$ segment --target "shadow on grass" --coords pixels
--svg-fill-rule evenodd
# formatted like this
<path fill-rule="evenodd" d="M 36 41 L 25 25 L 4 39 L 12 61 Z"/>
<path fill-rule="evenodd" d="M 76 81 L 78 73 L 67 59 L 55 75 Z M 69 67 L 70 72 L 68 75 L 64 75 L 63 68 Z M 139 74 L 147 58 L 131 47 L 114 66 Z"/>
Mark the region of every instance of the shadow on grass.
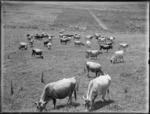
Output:
<path fill-rule="evenodd" d="M 106 106 L 107 105 L 108 105 L 114 102 L 113 100 L 109 100 L 107 101 L 103 101 L 105 102 L 99 101 L 95 102 L 91 110 L 89 111 L 94 111 Z"/>
<path fill-rule="evenodd" d="M 66 107 L 73 107 L 71 106 L 76 107 L 80 106 L 80 103 L 72 103 L 72 105 L 65 104 L 59 105 L 55 108 L 58 109 Z"/>

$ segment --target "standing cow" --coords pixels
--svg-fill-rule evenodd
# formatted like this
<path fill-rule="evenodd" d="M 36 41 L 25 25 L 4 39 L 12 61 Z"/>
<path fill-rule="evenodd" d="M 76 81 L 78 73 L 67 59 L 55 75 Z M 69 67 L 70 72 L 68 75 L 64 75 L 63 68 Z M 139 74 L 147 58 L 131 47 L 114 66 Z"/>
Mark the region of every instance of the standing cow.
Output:
<path fill-rule="evenodd" d="M 96 76 L 97 77 L 100 73 L 100 75 L 104 75 L 103 71 L 102 70 L 102 66 L 98 63 L 90 61 L 88 61 L 85 63 L 84 72 L 85 72 L 87 68 L 87 73 L 88 71 L 87 75 L 89 78 L 89 71 L 94 72 L 95 72 Z"/>

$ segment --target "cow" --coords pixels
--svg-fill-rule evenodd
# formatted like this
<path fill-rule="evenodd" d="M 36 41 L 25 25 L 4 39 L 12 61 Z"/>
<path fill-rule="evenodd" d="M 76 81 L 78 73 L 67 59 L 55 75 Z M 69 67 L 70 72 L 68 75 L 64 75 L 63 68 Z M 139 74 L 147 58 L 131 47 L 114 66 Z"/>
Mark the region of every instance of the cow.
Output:
<path fill-rule="evenodd" d="M 78 84 L 79 84 L 76 78 L 74 77 L 70 77 L 72 78 L 66 78 L 59 80 L 58 81 L 49 83 L 45 86 L 42 94 L 39 101 L 37 102 L 34 101 L 34 102 L 36 105 L 38 110 L 41 112 L 45 109 L 46 104 L 51 100 L 53 100 L 54 110 L 56 107 L 56 99 L 63 99 L 67 97 L 67 96 L 69 97 L 68 102 L 68 104 L 72 104 L 72 95 L 74 92 L 75 100 L 77 99 L 76 91 L 78 90 Z"/>
<path fill-rule="evenodd" d="M 109 87 L 111 83 L 111 76 L 110 78 L 109 74 L 105 74 L 102 76 L 98 76 L 100 77 L 95 78 L 89 82 L 88 87 L 87 93 L 85 98 L 85 96 L 82 97 L 84 101 L 85 109 L 89 111 L 90 110 L 91 110 L 95 101 L 95 100 L 97 97 L 102 95 L 102 99 L 104 103 L 106 101 L 105 98 L 107 92 L 107 97 L 110 99 L 109 95 L 108 97 L 109 91 Z"/>
<path fill-rule="evenodd" d="M 99 39 L 97 38 L 101 37 L 100 33 L 95 33 L 92 35 L 96 38 L 94 39 Z"/>
<path fill-rule="evenodd" d="M 50 41 L 47 45 L 48 49 L 51 49 L 51 43 Z"/>
<path fill-rule="evenodd" d="M 97 41 L 98 39 L 98 44 L 104 44 L 105 43 L 107 39 L 106 38 L 101 36 L 101 37 L 98 38 Z"/>
<path fill-rule="evenodd" d="M 102 70 L 102 66 L 98 63 L 90 61 L 87 61 L 85 64 L 84 68 L 84 72 L 85 72 L 87 68 L 87 75 L 89 78 L 89 71 L 94 72 L 95 72 L 96 76 L 96 78 L 99 74 L 102 75 L 104 74 Z"/>
<path fill-rule="evenodd" d="M 126 49 L 129 45 L 126 43 L 120 43 L 119 46 L 119 50 L 122 49 L 124 49 L 126 52 Z"/>
<path fill-rule="evenodd" d="M 124 50 L 118 50 L 120 51 L 115 51 L 113 56 L 111 57 L 110 62 L 114 64 L 114 63 L 118 62 L 118 58 L 120 62 L 124 62 L 123 56 L 125 52 Z"/>
<path fill-rule="evenodd" d="M 47 40 L 44 40 L 43 44 L 45 45 L 43 46 L 48 46 L 46 45 L 50 42 L 49 39 L 45 39 Z"/>
<path fill-rule="evenodd" d="M 39 55 L 42 59 L 44 58 L 43 55 L 42 51 L 43 52 L 41 49 L 34 48 L 33 50 L 32 48 L 32 58 L 34 56 L 35 58 L 35 55 Z"/>
<path fill-rule="evenodd" d="M 114 64 L 117 62 L 123 62 L 124 62 L 123 55 L 124 54 L 115 54 L 111 57 L 110 62 Z M 119 58 L 119 61 L 118 60 Z"/>
<path fill-rule="evenodd" d="M 34 38 L 38 40 L 42 40 L 43 38 L 43 36 L 37 33 L 34 37 Z"/>
<path fill-rule="evenodd" d="M 86 46 L 89 48 L 91 48 L 91 41 L 87 40 L 86 42 Z"/>
<path fill-rule="evenodd" d="M 27 34 L 27 41 L 30 41 L 31 39 L 31 35 L 29 34 Z"/>
<path fill-rule="evenodd" d="M 48 38 L 49 42 L 52 42 L 53 38 L 54 37 L 50 36 Z"/>
<path fill-rule="evenodd" d="M 34 40 L 32 38 L 29 42 L 29 44 L 32 48 L 33 46 Z"/>
<path fill-rule="evenodd" d="M 20 44 L 18 48 L 21 49 L 27 50 L 28 46 L 27 47 L 27 43 L 23 42 L 20 42 Z"/>
<path fill-rule="evenodd" d="M 102 44 L 98 45 L 100 46 L 100 51 L 102 49 L 107 50 L 107 53 L 109 49 L 113 49 L 113 45 Z"/>
<path fill-rule="evenodd" d="M 91 39 L 95 36 L 91 35 L 85 36 L 85 39 L 88 40 L 93 40 Z"/>
<path fill-rule="evenodd" d="M 76 40 L 75 39 L 74 44 L 75 48 L 77 46 L 82 46 L 80 45 L 84 46 L 84 43 L 80 42 L 82 41 Z"/>
<path fill-rule="evenodd" d="M 97 59 L 97 57 L 100 53 L 101 54 L 103 53 L 98 50 L 86 50 L 86 58 L 93 57 Z"/>
<path fill-rule="evenodd" d="M 81 38 L 80 35 L 74 35 L 74 39 L 79 40 Z"/>
<path fill-rule="evenodd" d="M 60 43 L 62 44 L 66 44 L 71 41 L 69 38 L 64 37 L 60 39 Z"/>

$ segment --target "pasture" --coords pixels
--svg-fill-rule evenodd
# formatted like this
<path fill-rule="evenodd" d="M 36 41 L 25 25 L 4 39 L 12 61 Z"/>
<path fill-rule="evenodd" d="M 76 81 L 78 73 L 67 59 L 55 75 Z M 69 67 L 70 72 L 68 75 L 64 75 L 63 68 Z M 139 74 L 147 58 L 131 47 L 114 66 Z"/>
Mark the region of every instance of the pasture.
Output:
<path fill-rule="evenodd" d="M 112 36 L 116 38 L 113 49 L 106 52 L 106 50 L 102 50 L 103 54 L 100 54 L 96 60 L 90 60 L 100 63 L 102 66 L 102 70 L 110 75 L 112 79 L 110 87 L 110 101 L 101 102 L 101 97 L 97 98 L 94 105 L 93 112 L 148 112 L 148 87 L 149 83 L 148 70 L 148 45 L 147 20 L 148 22 L 147 12 L 149 11 L 147 2 L 120 2 L 122 3 L 116 2 L 111 3 L 107 2 L 62 2 L 61 4 L 56 2 L 48 2 L 38 3 L 30 2 L 26 3 L 22 2 L 17 3 L 2 1 L 2 35 L 1 39 L 2 43 L 2 57 L 1 96 L 2 112 L 37 112 L 36 108 L 32 100 L 39 100 L 43 90 L 44 86 L 48 83 L 69 77 L 75 77 L 80 80 L 79 89 L 77 92 L 77 99 L 75 102 L 73 94 L 73 105 L 69 106 L 66 105 L 68 98 L 59 100 L 58 98 L 56 104 L 57 109 L 53 109 L 53 104 L 51 100 L 46 107 L 49 112 L 84 112 L 84 103 L 82 96 L 86 94 L 89 81 L 95 77 L 95 74 L 90 72 L 90 78 L 87 77 L 87 73 L 84 72 L 84 65 L 87 60 L 85 54 L 85 53 L 88 48 L 84 46 L 79 47 L 75 47 L 73 40 L 66 45 L 61 45 L 59 38 L 59 31 L 65 28 L 65 33 L 72 34 L 77 33 L 81 35 L 81 41 L 85 43 L 85 36 L 94 34 L 94 33 L 98 32 L 103 36 L 111 37 Z M 51 51 L 43 46 L 43 40 L 35 40 L 34 47 L 39 48 L 43 50 L 44 59 L 35 58 L 31 56 L 32 50 L 30 47 L 26 50 L 19 50 L 18 47 L 20 42 L 27 42 L 27 34 L 35 35 L 37 33 L 41 33 L 44 32 L 54 35 Z M 119 43 L 123 42 L 127 42 L 129 46 L 124 56 L 125 63 L 110 64 L 110 59 L 114 52 L 114 51 L 118 50 Z M 103 29 L 96 21 L 89 12 L 88 9 L 107 27 L 108 31 Z M 91 41 L 92 44 L 90 49 L 99 49 L 97 41 L 94 37 Z M 43 74 L 44 83 L 41 83 L 41 77 Z M 11 96 L 11 84 L 13 88 L 13 93 Z M 86 29 L 82 29 L 83 26 Z"/>

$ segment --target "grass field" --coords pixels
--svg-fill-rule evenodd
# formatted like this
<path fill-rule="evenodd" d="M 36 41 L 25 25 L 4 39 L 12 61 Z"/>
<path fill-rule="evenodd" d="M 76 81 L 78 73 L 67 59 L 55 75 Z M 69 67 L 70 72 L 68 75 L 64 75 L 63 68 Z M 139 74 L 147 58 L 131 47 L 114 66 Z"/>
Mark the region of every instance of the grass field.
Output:
<path fill-rule="evenodd" d="M 112 78 L 112 82 L 110 88 L 110 94 L 111 100 L 106 102 L 102 103 L 100 97 L 96 99 L 92 112 L 147 112 L 149 103 L 147 91 L 148 91 L 149 80 L 148 73 L 148 49 L 147 22 L 148 18 L 147 17 L 148 3 L 144 2 L 137 3 L 131 2 L 128 3 L 124 2 L 97 2 L 63 2 L 60 4 L 56 2 L 42 3 L 41 4 L 33 2 L 25 3 L 21 2 L 17 3 L 9 2 L 3 2 L 2 5 L 2 77 L 1 86 L 2 112 L 37 112 L 35 105 L 32 103 L 32 99 L 37 101 L 42 93 L 44 86 L 48 83 L 67 77 L 77 77 L 80 81 L 79 90 L 77 93 L 77 100 L 75 101 L 73 96 L 74 105 L 68 107 L 66 105 L 68 98 L 60 100 L 58 99 L 56 104 L 57 108 L 53 110 L 53 103 L 49 102 L 46 107 L 48 111 L 57 112 L 84 112 L 84 106 L 82 96 L 86 94 L 89 81 L 95 77 L 95 73 L 90 73 L 90 78 L 88 78 L 86 73 L 84 73 L 84 64 L 87 60 L 85 57 L 85 51 L 89 48 L 85 47 L 74 47 L 73 41 L 66 45 L 61 45 L 59 39 L 59 31 L 62 29 L 66 29 L 65 33 L 77 33 L 81 34 L 83 43 L 85 42 L 84 37 L 99 31 L 104 36 L 112 36 L 116 37 L 114 48 L 107 53 L 103 49 L 103 54 L 99 55 L 97 60 L 92 60 L 101 64 L 103 71 L 108 73 Z M 52 49 L 50 50 L 43 46 L 43 41 L 35 41 L 34 47 L 44 50 L 44 59 L 32 58 L 31 53 L 32 48 L 28 48 L 28 50 L 18 50 L 18 46 L 21 41 L 27 42 L 26 35 L 27 33 L 33 34 L 44 32 L 55 35 L 52 45 Z M 120 42 L 125 42 L 129 44 L 127 51 L 124 56 L 125 63 L 111 64 L 110 59 L 114 52 L 114 51 L 118 50 L 118 46 Z M 94 19 L 87 9 L 89 9 L 109 29 L 109 31 L 104 30 Z M 92 39 L 91 49 L 99 49 L 96 39 Z M 75 28 L 74 26 L 86 27 L 85 30 Z M 11 96 L 11 82 L 13 86 L 14 94 Z M 42 71 L 44 75 L 44 85 L 41 80 Z"/>

